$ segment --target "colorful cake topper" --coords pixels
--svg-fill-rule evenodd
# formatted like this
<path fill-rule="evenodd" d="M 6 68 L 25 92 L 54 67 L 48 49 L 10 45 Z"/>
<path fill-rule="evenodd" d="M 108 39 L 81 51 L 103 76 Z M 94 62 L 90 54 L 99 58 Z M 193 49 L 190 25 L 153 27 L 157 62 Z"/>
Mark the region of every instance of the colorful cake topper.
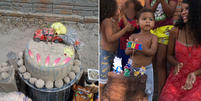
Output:
<path fill-rule="evenodd" d="M 141 74 L 141 75 L 145 75 L 144 74 L 146 71 L 145 67 L 142 66 L 139 71 Z"/>
<path fill-rule="evenodd" d="M 138 76 L 140 72 L 139 71 L 135 71 L 134 74 L 134 76 Z"/>
<path fill-rule="evenodd" d="M 126 68 L 127 69 L 131 72 L 131 68 L 127 66 L 124 66 L 124 72 Z"/>
<path fill-rule="evenodd" d="M 126 65 L 125 67 L 124 65 L 124 72 L 125 70 L 124 76 L 128 76 L 126 77 L 130 76 L 131 68 L 130 68 L 132 64 L 132 60 L 130 59 L 129 59 Z"/>
<path fill-rule="evenodd" d="M 125 72 L 124 75 L 125 76 L 127 77 L 130 76 L 130 70 L 128 69 L 124 69 Z"/>
<path fill-rule="evenodd" d="M 50 61 L 50 57 L 48 55 L 46 59 L 45 67 L 47 67 Z"/>
<path fill-rule="evenodd" d="M 114 68 L 114 73 L 115 71 L 118 75 L 121 71 L 122 72 L 121 58 L 119 58 L 115 56 L 113 66 L 114 64 L 113 70 Z"/>
<path fill-rule="evenodd" d="M 55 33 L 59 34 L 57 35 L 62 34 L 66 34 L 67 30 L 65 26 L 59 22 L 56 22 L 52 24 L 51 27 L 52 28 L 55 30 Z"/>
<path fill-rule="evenodd" d="M 74 55 L 74 51 L 72 49 L 66 48 L 64 49 L 64 53 L 68 55 L 70 57 L 72 57 Z"/>
<path fill-rule="evenodd" d="M 37 57 L 37 61 L 39 65 L 40 67 L 41 65 L 40 66 L 41 61 L 41 58 L 38 52 L 36 56 Z"/>
<path fill-rule="evenodd" d="M 128 59 L 128 64 L 132 65 L 130 64 L 132 64 L 132 59 Z"/>
<path fill-rule="evenodd" d="M 142 44 L 140 44 L 129 41 L 127 45 L 128 48 L 130 48 L 138 50 L 142 50 Z"/>

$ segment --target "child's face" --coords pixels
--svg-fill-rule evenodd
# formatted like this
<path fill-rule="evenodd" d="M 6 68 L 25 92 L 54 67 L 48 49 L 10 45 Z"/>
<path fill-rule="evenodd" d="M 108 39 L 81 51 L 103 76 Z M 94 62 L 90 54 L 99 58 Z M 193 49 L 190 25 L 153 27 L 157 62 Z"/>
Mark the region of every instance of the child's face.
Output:
<path fill-rule="evenodd" d="M 141 29 L 141 30 L 148 31 L 149 31 L 154 27 L 155 23 L 153 14 L 150 12 L 145 12 L 141 14 L 139 20 L 138 19 L 137 23 Z"/>
<path fill-rule="evenodd" d="M 188 20 L 188 16 L 187 18 L 188 14 L 188 4 L 184 3 L 182 3 L 181 8 L 181 16 L 185 24 Z"/>
<path fill-rule="evenodd" d="M 136 11 L 134 9 L 135 5 L 133 3 L 129 3 L 128 5 L 129 6 L 125 8 L 125 15 L 126 15 L 128 19 L 133 20 L 134 20 L 135 14 L 136 16 Z"/>

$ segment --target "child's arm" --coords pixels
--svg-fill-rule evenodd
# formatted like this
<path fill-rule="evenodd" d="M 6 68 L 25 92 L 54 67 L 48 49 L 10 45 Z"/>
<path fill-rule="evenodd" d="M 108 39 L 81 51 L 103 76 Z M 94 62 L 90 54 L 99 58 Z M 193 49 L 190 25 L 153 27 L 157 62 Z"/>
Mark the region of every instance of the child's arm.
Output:
<path fill-rule="evenodd" d="M 151 8 L 150 1 L 151 0 L 145 0 L 145 6 L 146 8 L 150 8 L 154 13 L 159 3 L 158 0 L 156 0 L 156 1 L 152 7 Z"/>
<path fill-rule="evenodd" d="M 141 52 L 145 55 L 150 56 L 154 56 L 157 50 L 158 44 L 158 40 L 157 36 L 154 35 L 152 39 L 151 46 L 150 48 L 144 48 L 142 45 L 142 49 Z M 139 51 L 141 50 L 136 50 Z"/>
<path fill-rule="evenodd" d="M 168 17 L 172 17 L 175 11 L 177 6 L 177 2 L 175 1 L 170 0 L 168 5 L 167 1 L 166 3 L 166 0 L 159 0 L 161 3 L 162 7 L 164 11 L 167 16 Z"/>
<path fill-rule="evenodd" d="M 128 21 L 125 15 L 124 10 L 124 5 L 121 5 L 121 7 L 120 11 L 123 21 L 124 25 L 127 25 L 128 23 Z"/>
<path fill-rule="evenodd" d="M 115 24 L 118 32 L 120 30 L 119 21 L 119 14 L 118 11 L 115 17 L 114 16 Z"/>
<path fill-rule="evenodd" d="M 108 18 L 109 19 L 105 19 L 104 24 L 103 22 L 104 25 L 106 37 L 108 41 L 108 42 L 112 43 L 110 42 L 115 42 L 116 41 L 123 35 L 127 32 L 133 31 L 133 26 L 132 28 L 131 24 L 127 24 L 123 29 L 116 33 L 113 32 L 112 25 L 112 21 Z"/>

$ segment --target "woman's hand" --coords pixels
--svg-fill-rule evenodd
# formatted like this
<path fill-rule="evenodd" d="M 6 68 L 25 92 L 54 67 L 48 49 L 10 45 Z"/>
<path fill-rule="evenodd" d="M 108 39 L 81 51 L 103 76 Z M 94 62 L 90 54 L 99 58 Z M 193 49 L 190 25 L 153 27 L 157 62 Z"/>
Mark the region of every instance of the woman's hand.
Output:
<path fill-rule="evenodd" d="M 175 67 L 173 72 L 175 76 L 178 75 L 178 74 L 180 70 L 183 66 L 183 63 L 177 63 L 177 65 Z"/>
<path fill-rule="evenodd" d="M 182 85 L 182 89 L 187 90 L 189 90 L 193 88 L 193 84 L 194 84 L 196 80 L 196 76 L 194 72 L 193 72 L 189 74 L 188 75 L 186 81 L 186 83 L 183 87 Z"/>

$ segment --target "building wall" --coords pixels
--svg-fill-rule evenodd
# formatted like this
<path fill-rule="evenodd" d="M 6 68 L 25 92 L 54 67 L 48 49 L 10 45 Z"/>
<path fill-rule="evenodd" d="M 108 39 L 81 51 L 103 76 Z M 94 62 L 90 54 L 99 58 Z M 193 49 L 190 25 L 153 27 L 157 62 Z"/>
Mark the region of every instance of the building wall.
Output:
<path fill-rule="evenodd" d="M 58 14 L 68 15 L 72 15 L 89 16 L 98 16 L 98 0 L 0 0 L 0 9 L 3 10 L 19 11 L 27 13 L 36 13 L 40 12 L 41 13 Z"/>

